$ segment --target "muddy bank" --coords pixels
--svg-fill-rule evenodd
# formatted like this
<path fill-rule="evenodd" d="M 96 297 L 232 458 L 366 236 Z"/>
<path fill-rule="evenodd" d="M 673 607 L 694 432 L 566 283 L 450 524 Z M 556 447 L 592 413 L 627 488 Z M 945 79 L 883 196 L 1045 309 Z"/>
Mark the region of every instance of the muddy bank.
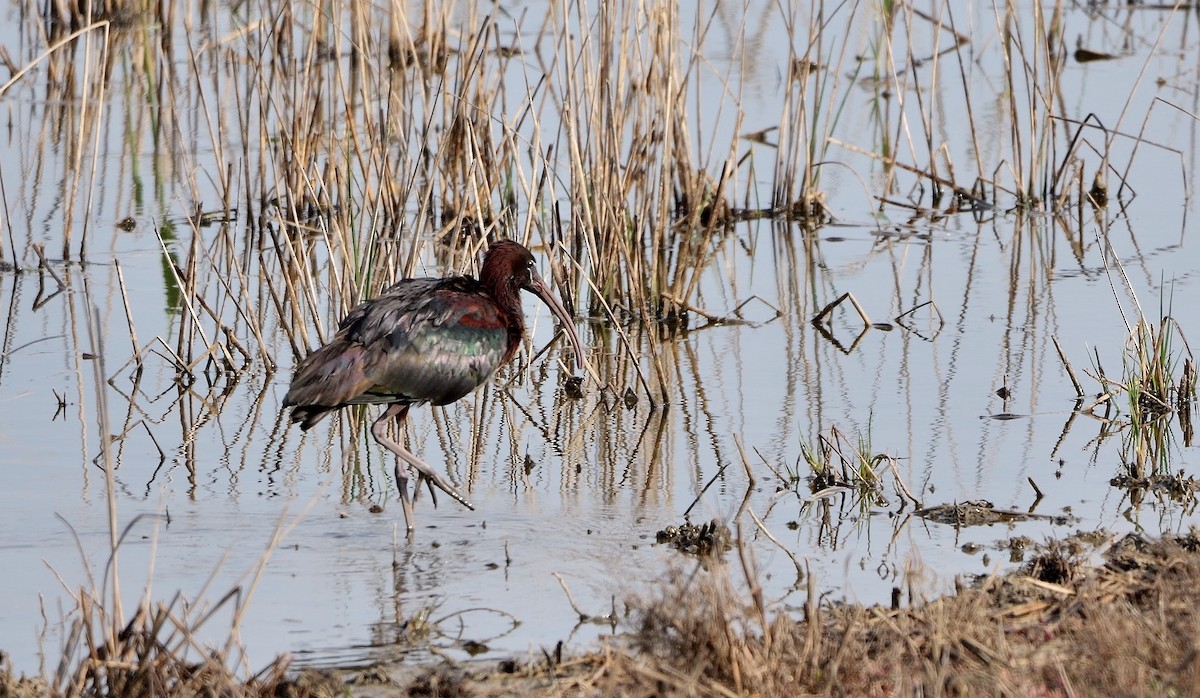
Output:
<path fill-rule="evenodd" d="M 1200 636 L 1196 609 L 1200 607 L 1200 540 L 1195 532 L 1154 541 L 1131 534 L 1119 539 L 1099 532 L 1040 545 L 1018 571 L 966 580 L 953 595 L 896 608 L 829 603 L 817 595 L 802 609 L 777 609 L 761 598 L 753 578 L 734 558 L 728 565 L 681 571 L 662 583 L 654 597 L 631 601 L 625 636 L 588 655 L 562 657 L 552 652 L 532 663 L 447 664 L 418 671 L 377 666 L 365 671 L 303 674 L 284 693 L 297 696 L 382 696 L 621 695 L 625 696 L 838 695 L 1197 695 L 1200 691 L 1195 638 Z"/>
<path fill-rule="evenodd" d="M 1197 695 L 1200 691 L 1195 638 L 1200 636 L 1200 540 L 1195 532 L 1153 540 L 1134 535 L 1117 538 L 1098 531 L 1040 545 L 1018 571 L 963 580 L 955 594 L 919 603 L 896 603 L 895 607 L 863 606 L 832 602 L 818 592 L 819 580 L 806 580 L 810 598 L 803 608 L 776 608 L 763 597 L 751 568 L 736 546 L 725 563 L 680 566 L 650 597 L 629 600 L 621 637 L 590 653 L 571 657 L 553 649 L 537 660 L 442 665 L 420 669 L 380 665 L 364 670 L 287 672 L 284 658 L 245 682 L 203 664 L 174 663 L 166 653 L 139 667 L 104 662 L 105 649 L 67 673 L 80 679 L 66 695 L 359 697 L 406 696 L 679 696 L 904 695 Z M 53 692 L 43 679 L 18 679 L 0 670 L 0 698 L 38 696 Z"/>

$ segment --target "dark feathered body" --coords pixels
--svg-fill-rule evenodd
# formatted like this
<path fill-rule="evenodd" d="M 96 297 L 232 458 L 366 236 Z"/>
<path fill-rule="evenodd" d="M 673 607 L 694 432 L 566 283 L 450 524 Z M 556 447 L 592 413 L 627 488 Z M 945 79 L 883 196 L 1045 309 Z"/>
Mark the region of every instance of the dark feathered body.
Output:
<path fill-rule="evenodd" d="M 581 344 L 570 316 L 536 272 L 531 252 L 513 241 L 498 241 L 488 247 L 478 280 L 463 276 L 403 280 L 350 311 L 331 341 L 301 361 L 283 403 L 293 407 L 291 419 L 308 430 L 329 412 L 354 404 L 386 404 L 390 405 L 372 426 L 373 438 L 419 472 L 418 491 L 422 480 L 443 491 L 470 508 L 468 499 L 422 460 L 387 434 L 387 422 L 404 420 L 411 405 L 425 403 L 444 405 L 459 399 L 483 384 L 498 367 L 513 357 L 524 335 L 524 322 L 519 291 L 527 290 L 541 298 L 563 324 L 573 343 L 578 363 L 582 361 Z M 395 470 L 408 531 L 414 527 L 412 503 L 408 496 L 406 472 L 398 463 Z"/>
<path fill-rule="evenodd" d="M 344 318 L 334 339 L 305 359 L 296 373 L 283 404 L 296 406 L 293 417 L 306 430 L 330 411 L 352 404 L 406 403 L 444 405 L 459 399 L 479 386 L 518 349 L 523 332 L 523 319 L 518 305 L 516 312 L 506 311 L 478 280 L 468 277 L 406 279 L 390 287 L 379 296 L 357 306 Z"/>

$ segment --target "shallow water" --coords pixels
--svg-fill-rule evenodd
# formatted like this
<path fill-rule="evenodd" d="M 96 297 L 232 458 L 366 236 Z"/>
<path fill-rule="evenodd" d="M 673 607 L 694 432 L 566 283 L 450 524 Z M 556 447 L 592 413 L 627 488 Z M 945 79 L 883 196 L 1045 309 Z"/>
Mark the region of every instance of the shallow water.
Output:
<path fill-rule="evenodd" d="M 801 604 L 793 562 L 739 510 L 752 511 L 833 597 L 882 604 L 910 580 L 947 590 L 956 576 L 1015 564 L 998 544 L 1017 534 L 1037 540 L 1098 528 L 1155 533 L 1194 525 L 1194 504 L 1149 495 L 1136 503 L 1109 482 L 1121 470 L 1121 437 L 1090 416 L 1073 416 L 1075 393 L 1050 340 L 1057 336 L 1078 372 L 1091 367 L 1094 349 L 1109 375 L 1119 375 L 1127 333 L 1118 305 L 1135 314 L 1115 261 L 1151 319 L 1169 305 L 1187 334 L 1200 296 L 1200 263 L 1187 230 L 1196 170 L 1196 121 L 1153 98 L 1196 106 L 1195 19 L 1145 11 L 1129 14 L 1122 34 L 1107 17 L 1069 14 L 1065 33 L 1124 58 L 1066 68 L 1061 106 L 1076 119 L 1095 112 L 1107 126 L 1133 133 L 1149 112 L 1147 141 L 1136 154 L 1127 180 L 1138 195 L 1123 211 L 1113 206 L 1074 228 L 1051 216 L 998 211 L 933 219 L 893 205 L 874 215 L 881 171 L 871 158 L 833 147 L 821 185 L 840 224 L 809 231 L 763 221 L 740 224 L 718 245 L 694 305 L 715 316 L 730 316 L 740 305 L 747 323 L 708 326 L 694 313 L 691 331 L 652 344 L 657 365 L 640 364 L 664 404 L 627 403 L 588 380 L 581 400 L 560 389 L 561 348 L 506 370 L 487 388 L 446 409 L 415 409 L 407 432 L 414 451 L 466 487 L 477 511 L 422 500 L 413 542 L 404 540 L 389 459 L 346 414 L 301 435 L 280 409 L 294 359 L 275 318 L 265 328 L 275 371 L 256 358 L 246 370 L 222 374 L 200 367 L 195 384 L 182 387 L 168 357 L 183 318 L 153 226 L 173 225 L 163 244 L 180 257 L 192 234 L 183 222 L 195 195 L 208 202 L 221 163 L 204 138 L 179 161 L 140 141 L 137 86 L 116 79 L 105 103 L 92 202 L 73 208 L 75 252 L 88 225 L 87 262 L 62 262 L 64 194 L 77 170 L 64 154 L 72 126 L 47 117 L 53 93 L 39 72 L 4 95 L 10 126 L 0 145 L 5 204 L 5 258 L 21 270 L 0 272 L 0 294 L 8 309 L 0 371 L 0 556 L 10 571 L 0 582 L 0 645 L 21 672 L 54 665 L 72 595 L 102 576 L 108 551 L 108 518 L 97 414 L 103 404 L 115 442 L 117 507 L 128 534 L 120 549 L 121 587 L 130 606 L 151 582 L 153 598 L 168 601 L 177 591 L 210 607 L 236 584 L 253 596 L 238 627 L 251 669 L 286 651 L 311 664 L 357 664 L 383 659 L 432 660 L 436 651 L 497 657 L 540 653 L 562 639 L 580 648 L 613 627 L 579 623 L 555 572 L 586 614 L 624 616 L 624 596 L 695 562 L 654 541 L 656 531 L 684 520 L 739 522 L 775 603 Z M 895 456 L 899 478 L 925 506 L 986 498 L 997 506 L 1074 517 L 1063 527 L 1044 521 L 957 529 L 919 519 L 885 474 L 886 504 L 863 511 L 847 494 L 806 505 L 807 483 L 782 491 L 774 472 L 807 474 L 800 448 L 835 427 L 850 438 L 869 433 L 872 451 Z M 725 143 L 735 124 L 721 79 L 731 79 L 745 114 L 741 134 L 778 125 L 780 77 L 789 59 L 770 3 L 751 3 L 745 17 L 717 13 L 707 50 L 695 138 Z M 1014 164 L 1006 159 L 1007 100 L 991 9 L 975 8 L 970 16 L 972 61 L 966 64 L 979 140 L 971 138 L 953 98 L 938 91 L 936 132 L 960 170 L 980 156 L 986 173 Z M 852 82 L 836 137 L 869 150 L 874 95 L 862 80 Z M 601 371 L 624 355 L 611 327 L 580 321 L 592 368 Z M 812 316 L 843 292 L 851 292 L 880 329 L 839 311 L 830 341 L 810 324 Z M 1169 468 L 1194 472 L 1198 453 L 1175 428 Z M 525 310 L 536 313 L 535 352 L 552 340 L 548 312 L 529 300 Z M 27 28 L 2 37 L 14 55 L 37 55 Z M 212 643 L 229 635 L 229 605 L 200 631 Z M 133 371 L 129 325 L 147 351 L 140 379 Z M 64 288 L 37 268 L 36 243 L 43 243 Z M 1116 139 L 1112 161 L 1123 166 L 1132 154 L 1130 139 Z M 181 131 L 204 134 L 202 118 L 183 113 Z M 928 300 L 936 303 L 940 320 L 927 309 L 904 321 L 896 317 Z M 97 394 L 93 354 L 103 353 L 105 390 Z M 86 327 L 93 306 L 98 315 L 103 352 Z M 868 35 L 843 30 L 853 52 L 865 47 Z M 1104 228 L 1115 255 L 1106 262 L 1098 233 Z M 194 232 L 210 245 L 218 232 L 205 226 Z M 416 633 L 417 618 L 432 620 L 432 634 Z M 429 255 L 422 274 L 444 273 Z M 138 223 L 132 232 L 116 228 L 127 215 Z M 118 262 L 132 318 L 126 320 Z"/>

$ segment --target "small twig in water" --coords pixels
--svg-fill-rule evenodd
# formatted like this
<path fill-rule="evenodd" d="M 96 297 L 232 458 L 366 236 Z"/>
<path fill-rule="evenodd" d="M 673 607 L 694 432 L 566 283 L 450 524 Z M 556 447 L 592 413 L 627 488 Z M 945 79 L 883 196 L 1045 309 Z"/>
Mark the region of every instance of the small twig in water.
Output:
<path fill-rule="evenodd" d="M 1051 339 L 1058 353 L 1060 359 L 1064 366 L 1066 371 L 1076 390 L 1078 396 L 1084 396 L 1085 392 L 1064 351 L 1056 336 L 1052 335 Z"/>
<path fill-rule="evenodd" d="M 804 569 L 800 561 L 792 551 L 785 546 L 774 536 L 760 519 L 755 514 L 751 509 L 747 508 L 746 511 L 759 529 L 767 538 L 784 552 L 791 560 L 795 567 L 797 575 L 796 581 L 797 587 L 804 578 Z"/>
<path fill-rule="evenodd" d="M 782 484 L 783 488 L 790 488 L 792 484 L 791 480 L 787 478 L 775 468 L 771 464 L 756 447 L 755 452 L 764 464 L 775 476 Z"/>
<path fill-rule="evenodd" d="M 1044 497 L 1042 492 L 1035 482 L 1031 477 L 1026 478 L 1036 494 L 1035 498 L 1028 508 L 1028 513 L 1033 514 L 1037 507 Z"/>
<path fill-rule="evenodd" d="M 554 571 L 553 575 L 559 582 L 564 592 L 571 607 L 577 615 L 580 622 L 596 622 L 601 621 L 606 622 L 610 622 L 610 618 L 603 616 L 594 616 L 583 612 L 576 603 L 565 580 L 560 573 Z"/>
<path fill-rule="evenodd" d="M 49 264 L 45 256 L 44 247 L 43 243 L 34 243 L 32 247 L 39 260 L 39 267 L 46 270 L 50 274 L 57 284 L 60 290 L 65 288 L 65 284 L 59 276 Z"/>
<path fill-rule="evenodd" d="M 819 326 L 831 314 L 834 309 L 844 301 L 849 301 L 859 315 L 863 323 L 864 327 L 870 327 L 872 324 L 867 314 L 852 293 L 846 292 L 836 299 L 827 305 L 813 318 L 812 323 Z"/>
<path fill-rule="evenodd" d="M 734 437 L 734 441 L 749 482 L 748 483 L 750 488 L 753 488 L 756 483 L 756 479 L 751 471 L 743 444 L 739 436 L 735 435 Z"/>
<path fill-rule="evenodd" d="M 686 520 L 692 510 L 707 491 L 724 472 L 728 465 L 726 464 L 721 466 L 717 472 L 704 487 L 685 511 L 684 510 L 683 516 Z"/>
<path fill-rule="evenodd" d="M 915 326 L 908 322 L 909 317 L 915 317 L 915 312 L 925 307 L 930 307 L 932 311 L 936 316 L 938 321 L 937 333 L 945 326 L 945 320 L 935 302 L 931 300 L 919 304 L 901 313 L 894 318 L 895 323 L 901 327 L 911 331 L 916 332 Z"/>
<path fill-rule="evenodd" d="M 919 508 L 924 505 L 918 500 L 915 497 L 904 482 L 896 466 L 896 460 L 891 457 L 881 455 L 880 457 L 886 458 L 893 474 L 894 480 L 905 495 Z"/>

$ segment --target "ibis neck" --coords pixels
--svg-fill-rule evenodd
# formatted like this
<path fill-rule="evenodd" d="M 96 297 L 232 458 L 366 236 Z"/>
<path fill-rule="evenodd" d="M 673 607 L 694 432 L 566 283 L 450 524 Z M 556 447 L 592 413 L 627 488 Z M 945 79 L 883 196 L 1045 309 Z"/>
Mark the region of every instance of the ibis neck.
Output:
<path fill-rule="evenodd" d="M 485 264 L 480 273 L 480 281 L 493 298 L 505 317 L 507 336 L 507 346 L 503 361 L 507 362 L 517 351 L 523 338 L 525 328 L 519 288 L 511 283 L 511 274 L 498 269 L 499 265 Z"/>
<path fill-rule="evenodd" d="M 499 307 L 519 325 L 523 325 L 520 294 L 520 288 L 510 283 L 511 276 L 498 273 L 486 266 L 480 272 L 480 281 L 483 286 L 492 296 Z"/>

